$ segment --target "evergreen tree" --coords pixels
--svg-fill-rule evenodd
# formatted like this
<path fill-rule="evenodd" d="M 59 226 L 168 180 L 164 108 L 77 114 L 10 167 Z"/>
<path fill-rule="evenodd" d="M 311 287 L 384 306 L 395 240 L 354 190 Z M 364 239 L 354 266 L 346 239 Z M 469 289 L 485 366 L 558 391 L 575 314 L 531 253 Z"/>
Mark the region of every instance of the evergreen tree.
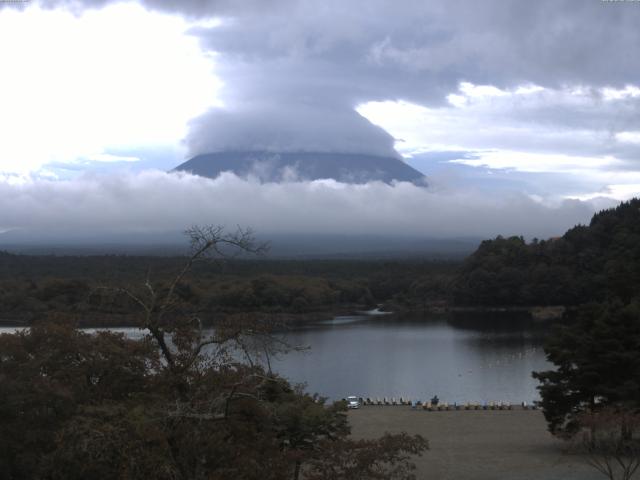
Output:
<path fill-rule="evenodd" d="M 555 365 L 555 370 L 532 373 L 542 383 L 539 387 L 545 417 L 552 433 L 571 436 L 579 427 L 579 417 L 582 413 L 596 411 L 605 407 L 614 407 L 632 411 L 640 408 L 640 304 L 636 301 L 624 306 L 619 300 L 604 304 L 590 304 L 579 309 L 571 323 L 558 328 L 548 340 L 545 349 L 549 361 Z"/>
<path fill-rule="evenodd" d="M 605 301 L 611 298 L 619 298 L 628 303 L 640 288 L 640 198 L 621 203 L 618 207 L 595 214 L 588 226 L 579 225 L 568 230 L 563 236 L 545 241 L 533 241 L 527 244 L 522 237 L 502 237 L 482 242 L 477 251 L 464 262 L 453 285 L 453 296 L 456 303 L 472 305 L 579 305 L 589 301 Z"/>

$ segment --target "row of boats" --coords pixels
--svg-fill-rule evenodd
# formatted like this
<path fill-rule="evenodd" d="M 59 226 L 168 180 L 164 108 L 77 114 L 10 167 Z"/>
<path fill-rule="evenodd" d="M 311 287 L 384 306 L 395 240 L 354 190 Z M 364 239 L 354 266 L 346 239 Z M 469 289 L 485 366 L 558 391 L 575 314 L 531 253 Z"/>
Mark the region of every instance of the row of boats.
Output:
<path fill-rule="evenodd" d="M 422 409 L 428 411 L 467 410 L 511 410 L 515 408 L 530 410 L 538 409 L 538 405 L 535 403 L 528 404 L 525 400 L 519 404 L 515 405 L 509 402 L 468 402 L 463 404 L 434 401 L 429 401 L 411 400 L 400 396 L 397 400 L 395 397 L 388 398 L 388 397 L 377 398 L 367 397 L 356 397 L 359 405 L 383 406 L 402 405 L 410 406 L 415 409 Z M 349 398 L 344 400 L 352 405 L 354 397 L 348 397 Z"/>

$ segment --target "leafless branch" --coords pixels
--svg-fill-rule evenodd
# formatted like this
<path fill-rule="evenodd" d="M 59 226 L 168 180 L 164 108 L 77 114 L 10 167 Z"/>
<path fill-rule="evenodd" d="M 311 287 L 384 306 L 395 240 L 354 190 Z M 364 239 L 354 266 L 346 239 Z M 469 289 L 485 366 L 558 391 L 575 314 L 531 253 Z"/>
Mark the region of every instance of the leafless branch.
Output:
<path fill-rule="evenodd" d="M 581 445 L 586 457 L 586 462 L 598 471 L 611 480 L 630 480 L 640 466 L 640 445 L 637 438 L 634 438 L 634 433 L 640 429 L 640 414 L 623 408 L 610 407 L 597 412 L 591 412 L 580 416 L 580 424 L 588 430 L 582 434 Z"/>

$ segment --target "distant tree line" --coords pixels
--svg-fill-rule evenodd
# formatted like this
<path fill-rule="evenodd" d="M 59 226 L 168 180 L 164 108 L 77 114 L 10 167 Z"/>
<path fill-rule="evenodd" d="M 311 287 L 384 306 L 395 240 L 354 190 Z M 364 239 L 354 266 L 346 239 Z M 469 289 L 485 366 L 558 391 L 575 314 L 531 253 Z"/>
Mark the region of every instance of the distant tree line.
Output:
<path fill-rule="evenodd" d="M 376 304 L 389 302 L 408 307 L 420 307 L 445 300 L 457 263 L 420 260 L 369 261 L 333 260 L 246 260 L 242 259 L 213 264 L 194 265 L 192 276 L 178 284 L 175 291 L 185 303 L 185 308 L 198 313 L 208 322 L 222 314 L 254 311 L 275 314 L 331 313 L 345 309 L 366 308 Z M 128 324 L 136 307 L 130 298 L 111 296 L 105 287 L 129 284 L 148 274 L 158 283 L 165 282 L 180 264 L 181 259 L 176 257 L 72 256 L 67 257 L 14 255 L 0 252 L 0 320 L 10 323 L 17 321 L 28 322 L 50 312 L 63 312 L 75 315 L 86 324 Z"/>

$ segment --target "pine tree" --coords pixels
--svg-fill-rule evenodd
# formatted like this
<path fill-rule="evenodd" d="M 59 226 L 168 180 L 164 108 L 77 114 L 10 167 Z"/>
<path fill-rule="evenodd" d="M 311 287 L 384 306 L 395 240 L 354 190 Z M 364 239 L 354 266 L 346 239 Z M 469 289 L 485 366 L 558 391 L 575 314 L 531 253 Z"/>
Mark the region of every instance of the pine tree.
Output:
<path fill-rule="evenodd" d="M 539 390 L 541 394 L 543 410 L 551 432 L 560 435 L 571 435 L 579 429 L 579 417 L 582 413 L 594 411 L 610 406 L 628 410 L 640 409 L 640 303 L 636 302 L 624 305 L 619 300 L 603 304 L 590 304 L 579 309 L 571 323 L 559 328 L 549 339 L 545 348 L 548 360 L 556 366 L 555 370 L 532 373 L 540 382 Z"/>

